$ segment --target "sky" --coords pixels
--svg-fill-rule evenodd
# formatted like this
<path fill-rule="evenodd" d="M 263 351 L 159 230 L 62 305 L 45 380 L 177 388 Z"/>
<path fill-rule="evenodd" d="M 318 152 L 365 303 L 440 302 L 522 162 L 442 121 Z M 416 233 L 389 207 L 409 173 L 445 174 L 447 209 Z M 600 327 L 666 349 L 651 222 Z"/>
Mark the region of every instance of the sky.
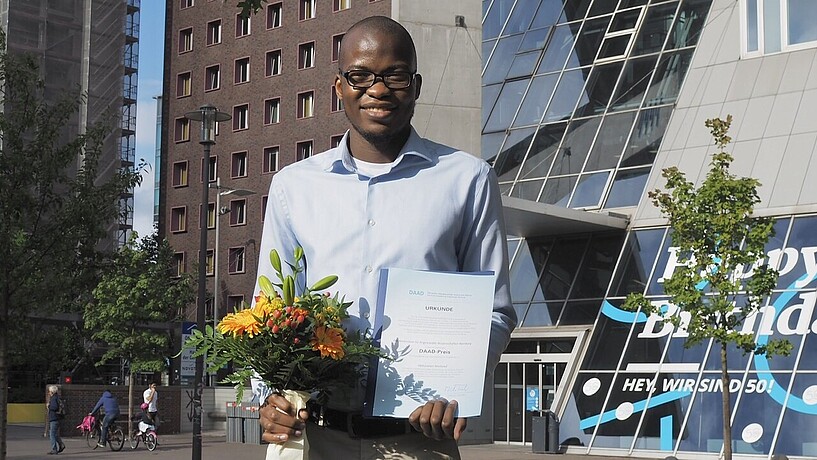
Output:
<path fill-rule="evenodd" d="M 142 184 L 134 190 L 134 213 L 133 228 L 141 237 L 153 233 L 154 162 L 156 143 L 156 120 L 157 102 L 154 98 L 162 94 L 162 82 L 164 43 L 165 2 L 152 0 L 141 3 L 140 22 L 137 112 L 136 143 L 136 161 L 143 159 L 148 162 L 148 167 L 142 174 Z"/>

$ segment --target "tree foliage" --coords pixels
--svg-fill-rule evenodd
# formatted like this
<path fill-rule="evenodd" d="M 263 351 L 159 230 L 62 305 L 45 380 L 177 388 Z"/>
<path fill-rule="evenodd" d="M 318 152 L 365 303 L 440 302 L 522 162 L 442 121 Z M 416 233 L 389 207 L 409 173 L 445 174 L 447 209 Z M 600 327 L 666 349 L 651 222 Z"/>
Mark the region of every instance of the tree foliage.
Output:
<path fill-rule="evenodd" d="M 717 118 L 706 121 L 718 150 L 712 157 L 709 170 L 703 182 L 696 188 L 676 166 L 662 170 L 669 192 L 659 190 L 649 191 L 649 196 L 669 221 L 673 246 L 677 248 L 680 265 L 669 279 L 664 279 L 664 289 L 673 307 L 663 320 L 686 329 L 688 336 L 684 346 L 691 347 L 711 338 L 720 348 L 723 389 L 729 388 L 727 347 L 733 345 L 744 352 L 770 356 L 791 353 L 791 344 L 785 340 L 771 340 L 764 344 L 757 344 L 753 335 L 742 333 L 739 329 L 748 317 L 759 315 L 778 278 L 778 272 L 765 262 L 765 245 L 774 233 L 772 218 L 753 216 L 754 206 L 761 202 L 758 193 L 759 181 L 753 178 L 737 177 L 728 171 L 734 158 L 724 150 L 731 140 L 727 133 L 732 120 L 731 114 L 724 120 Z M 724 443 L 725 460 L 731 460 L 730 393 L 722 390 Z M 662 314 L 659 310 L 661 302 L 650 302 L 642 293 L 629 294 L 624 308 L 642 310 L 649 314 Z"/>
<path fill-rule="evenodd" d="M 45 96 L 45 85 L 35 56 L 6 53 L 5 36 L 0 32 L 0 162 L 0 315 L 0 460 L 6 457 L 6 444 L 9 338 L 12 326 L 25 323 L 32 314 L 76 310 L 95 283 L 100 264 L 105 258 L 100 242 L 111 235 L 107 232 L 120 216 L 119 199 L 122 194 L 139 184 L 141 166 L 100 174 L 103 142 L 112 132 L 112 125 L 89 126 L 84 133 L 72 134 L 69 127 L 76 126 L 76 114 L 85 97 L 79 90 L 59 93 L 56 100 Z"/>

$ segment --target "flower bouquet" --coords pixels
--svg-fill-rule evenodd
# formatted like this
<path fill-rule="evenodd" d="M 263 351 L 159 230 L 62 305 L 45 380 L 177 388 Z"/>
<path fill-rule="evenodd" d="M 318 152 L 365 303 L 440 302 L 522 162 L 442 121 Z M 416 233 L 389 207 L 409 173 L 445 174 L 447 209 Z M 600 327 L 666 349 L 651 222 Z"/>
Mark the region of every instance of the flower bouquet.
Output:
<path fill-rule="evenodd" d="M 323 401 L 333 388 L 354 384 L 371 358 L 384 356 L 367 335 L 343 330 L 342 322 L 348 317 L 347 309 L 351 304 L 335 293 L 324 292 L 338 280 L 337 276 L 329 275 L 296 293 L 296 278 L 304 269 L 301 263 L 304 258 L 302 247 L 294 250 L 294 263 L 287 263 L 292 274 L 283 275 L 281 260 L 276 250 L 270 252 L 270 261 L 277 277 L 277 283 L 262 274 L 259 278 L 260 291 L 251 308 L 247 306 L 225 316 L 214 330 L 209 324 L 204 332 L 194 331 L 184 346 L 195 349 L 194 356 L 204 355 L 210 371 L 215 371 L 230 363 L 235 370 L 222 381 L 236 385 L 238 401 L 242 399 L 244 385 L 252 379 L 260 379 L 264 385 L 284 395 L 299 411 L 312 396 Z M 308 444 L 305 433 L 300 439 L 288 441 L 282 445 L 272 444 L 268 447 L 267 460 L 289 458 L 308 459 Z"/>

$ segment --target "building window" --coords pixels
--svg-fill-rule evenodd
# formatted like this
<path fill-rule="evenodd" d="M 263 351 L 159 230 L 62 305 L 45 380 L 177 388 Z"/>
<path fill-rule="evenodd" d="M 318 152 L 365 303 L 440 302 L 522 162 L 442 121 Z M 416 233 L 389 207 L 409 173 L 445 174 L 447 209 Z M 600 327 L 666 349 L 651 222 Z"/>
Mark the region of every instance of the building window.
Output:
<path fill-rule="evenodd" d="M 338 112 L 343 110 L 343 103 L 342 99 L 338 96 L 334 86 L 330 87 L 331 101 L 331 105 L 330 112 Z"/>
<path fill-rule="evenodd" d="M 333 11 L 336 12 L 343 10 L 345 10 L 351 8 L 351 0 L 333 0 Z"/>
<path fill-rule="evenodd" d="M 214 249 L 208 249 L 206 253 L 206 276 L 213 276 L 214 274 L 215 259 L 214 254 Z"/>
<path fill-rule="evenodd" d="M 339 146 L 342 140 L 344 135 L 341 134 L 337 135 L 331 136 L 330 141 L 330 148 L 335 148 Z"/>
<path fill-rule="evenodd" d="M 250 35 L 251 31 L 250 20 L 251 22 L 250 16 L 244 17 L 240 14 L 236 14 L 236 19 L 235 36 L 238 38 Z"/>
<path fill-rule="evenodd" d="M 193 28 L 187 28 L 179 31 L 179 38 L 178 49 L 179 53 L 183 53 L 187 52 L 192 51 L 193 47 Z"/>
<path fill-rule="evenodd" d="M 790 51 L 817 46 L 817 28 L 813 27 L 815 17 L 817 17 L 817 2 L 806 0 L 743 0 L 741 15 L 744 32 L 743 37 L 743 51 L 748 56 L 769 54 L 784 51 Z"/>
<path fill-rule="evenodd" d="M 238 310 L 243 308 L 244 299 L 244 295 L 231 295 L 227 297 L 227 311 L 229 312 Z"/>
<path fill-rule="evenodd" d="M 280 98 L 274 98 L 265 100 L 264 119 L 264 125 L 279 123 L 280 119 Z"/>
<path fill-rule="evenodd" d="M 183 252 L 173 253 L 173 258 L 174 276 L 179 277 L 186 272 L 185 261 L 185 257 Z"/>
<path fill-rule="evenodd" d="M 265 147 L 263 151 L 263 173 L 269 173 L 274 172 L 278 170 L 278 166 L 279 146 L 273 146 L 271 147 Z"/>
<path fill-rule="evenodd" d="M 281 49 L 277 50 L 269 51 L 266 53 L 265 64 L 265 76 L 270 77 L 268 76 L 279 75 L 281 72 L 282 59 L 281 56 Z"/>
<path fill-rule="evenodd" d="M 236 59 L 234 66 L 234 83 L 239 84 L 248 82 L 250 78 L 250 57 L 243 57 L 245 58 Z"/>
<path fill-rule="evenodd" d="M 208 182 L 215 182 L 217 177 L 217 173 L 218 157 L 216 156 L 210 156 L 209 161 L 209 167 L 207 168 L 208 178 Z M 203 174 L 205 170 L 204 165 L 204 160 L 201 160 L 202 164 L 202 180 L 204 180 Z"/>
<path fill-rule="evenodd" d="M 337 62 L 339 59 L 340 48 L 344 34 L 339 34 L 341 35 L 336 35 L 332 37 L 332 62 Z"/>
<path fill-rule="evenodd" d="M 206 67 L 205 72 L 205 91 L 210 91 L 219 89 L 220 85 L 220 65 L 217 64 L 212 66 Z"/>
<path fill-rule="evenodd" d="M 207 229 L 214 229 L 216 224 L 216 203 L 208 203 L 207 218 Z"/>
<path fill-rule="evenodd" d="M 246 199 L 238 199 L 230 202 L 230 226 L 242 225 L 246 224 Z"/>
<path fill-rule="evenodd" d="M 316 0 L 300 0 L 299 5 L 299 19 L 302 20 L 312 19 L 316 17 L 315 14 Z"/>
<path fill-rule="evenodd" d="M 242 104 L 244 105 L 235 106 L 233 110 L 233 130 L 236 131 L 241 130 L 245 130 L 249 128 L 249 124 L 248 119 L 249 108 L 248 104 Z"/>
<path fill-rule="evenodd" d="M 175 142 L 185 142 L 190 140 L 190 121 L 186 118 L 176 118 L 175 123 L 174 138 Z"/>
<path fill-rule="evenodd" d="M 301 93 L 297 96 L 298 101 L 297 114 L 297 118 L 308 118 L 313 116 L 314 102 L 314 93 L 311 91 L 307 92 Z"/>
<path fill-rule="evenodd" d="M 175 207 L 171 209 L 171 220 L 170 224 L 171 232 L 176 233 L 186 232 L 186 207 Z"/>
<path fill-rule="evenodd" d="M 315 59 L 315 42 L 310 42 L 299 45 L 299 53 L 298 68 L 302 69 L 314 67 Z"/>
<path fill-rule="evenodd" d="M 236 248 L 229 248 L 229 274 L 243 273 L 245 270 L 245 247 L 238 247 Z"/>
<path fill-rule="evenodd" d="M 181 161 L 173 164 L 173 172 L 172 183 L 173 187 L 184 187 L 188 185 L 188 161 Z"/>
<path fill-rule="evenodd" d="M 281 27 L 282 23 L 282 3 L 276 3 L 267 6 L 266 24 L 266 28 L 269 29 Z"/>
<path fill-rule="evenodd" d="M 218 19 L 207 23 L 207 46 L 211 45 L 220 44 L 222 40 L 221 36 L 222 32 L 222 24 L 220 19 Z"/>
<path fill-rule="evenodd" d="M 235 152 L 232 154 L 231 169 L 231 178 L 247 177 L 247 168 L 248 154 L 245 150 L 241 152 Z"/>
<path fill-rule="evenodd" d="M 177 93 L 177 98 L 191 96 L 191 74 L 192 73 L 188 72 L 178 74 L 177 79 L 177 88 L 176 95 Z"/>
<path fill-rule="evenodd" d="M 194 6 L 194 0 L 180 0 L 180 9 L 184 9 L 189 8 Z"/>
<path fill-rule="evenodd" d="M 262 209 L 261 218 L 262 222 L 264 221 L 268 202 L 268 196 L 263 196 L 262 199 Z"/>
<path fill-rule="evenodd" d="M 296 161 L 300 161 L 309 157 L 312 156 L 313 150 L 313 141 L 304 141 L 296 143 Z"/>

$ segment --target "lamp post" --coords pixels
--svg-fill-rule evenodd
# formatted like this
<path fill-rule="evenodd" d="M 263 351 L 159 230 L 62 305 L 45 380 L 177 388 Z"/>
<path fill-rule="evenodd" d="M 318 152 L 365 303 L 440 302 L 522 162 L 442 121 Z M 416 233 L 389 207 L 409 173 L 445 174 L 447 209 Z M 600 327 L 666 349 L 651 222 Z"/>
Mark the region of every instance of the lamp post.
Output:
<path fill-rule="evenodd" d="M 198 285 L 198 301 L 196 313 L 197 330 L 204 332 L 205 328 L 206 278 L 207 228 L 207 216 L 209 189 L 209 173 L 203 175 L 201 200 L 200 223 L 200 235 Z M 209 168 L 209 160 L 211 148 L 215 143 L 215 135 L 217 123 L 231 119 L 231 115 L 221 112 L 213 105 L 205 104 L 196 111 L 187 112 L 184 116 L 190 120 L 201 122 L 200 143 L 203 147 L 203 168 Z M 203 356 L 197 356 L 195 362 L 195 373 L 194 380 L 195 386 L 193 400 L 193 437 L 192 460 L 201 460 L 202 452 L 202 400 L 204 369 Z"/>
<path fill-rule="evenodd" d="M 219 300 L 221 296 L 219 281 L 219 267 L 218 262 L 219 258 L 220 228 L 220 216 L 224 215 L 230 212 L 230 208 L 224 207 L 222 210 L 221 203 L 221 197 L 233 194 L 237 196 L 248 196 L 256 193 L 250 190 L 232 188 L 220 185 L 220 177 L 216 177 L 216 184 L 209 184 L 209 187 L 217 190 L 214 228 L 215 226 L 215 239 L 213 263 L 214 263 L 214 286 L 213 313 L 213 328 L 215 329 L 219 320 Z M 211 378 L 211 385 L 215 385 L 214 384 Z"/>

